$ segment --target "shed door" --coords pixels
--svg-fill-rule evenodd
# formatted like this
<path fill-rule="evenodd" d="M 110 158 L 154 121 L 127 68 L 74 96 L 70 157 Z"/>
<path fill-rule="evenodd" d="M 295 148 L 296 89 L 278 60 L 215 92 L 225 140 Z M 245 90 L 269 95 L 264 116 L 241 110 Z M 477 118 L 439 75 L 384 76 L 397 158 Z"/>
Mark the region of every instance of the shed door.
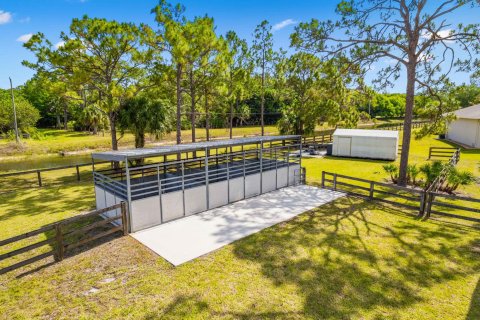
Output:
<path fill-rule="evenodd" d="M 338 146 L 337 148 L 338 156 L 351 156 L 351 137 L 339 137 L 338 142 Z"/>

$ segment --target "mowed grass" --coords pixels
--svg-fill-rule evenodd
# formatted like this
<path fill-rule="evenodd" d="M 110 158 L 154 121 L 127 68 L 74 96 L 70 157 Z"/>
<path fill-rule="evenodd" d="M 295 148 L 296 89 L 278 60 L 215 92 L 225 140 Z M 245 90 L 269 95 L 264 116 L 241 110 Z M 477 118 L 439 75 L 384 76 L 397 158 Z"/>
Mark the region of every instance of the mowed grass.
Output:
<path fill-rule="evenodd" d="M 130 237 L 115 238 L 88 251 L 80 252 L 56 264 L 28 273 L 33 268 L 25 268 L 0 276 L 0 319 L 58 318 L 63 319 L 216 319 L 439 319 L 480 319 L 480 251 L 479 224 L 462 225 L 452 221 L 429 220 L 423 221 L 415 219 L 416 213 L 350 197 L 346 197 L 234 243 L 210 254 L 175 268 Z M 25 190 L 0 195 L 0 240 L 91 209 L 95 205 L 92 182 Z M 387 178 L 382 168 L 383 162 L 325 157 L 321 159 L 303 159 L 303 165 L 307 167 L 307 179 L 310 184 L 319 183 L 322 170 L 382 181 Z M 446 143 L 430 137 L 419 141 L 412 141 L 411 161 L 421 163 L 427 160 L 429 145 L 442 146 Z M 459 167 L 478 171 L 479 152 L 463 152 Z M 461 191 L 474 194 L 476 190 L 473 186 Z"/>
<path fill-rule="evenodd" d="M 480 248 L 478 230 L 431 221 L 418 221 L 409 214 L 400 210 L 357 199 L 346 197 L 236 242 L 219 250 L 175 268 L 130 237 L 119 238 L 68 258 L 61 262 L 18 278 L 12 273 L 0 277 L 0 318 L 8 319 L 54 318 L 59 319 L 346 319 L 478 319 L 480 315 Z"/>

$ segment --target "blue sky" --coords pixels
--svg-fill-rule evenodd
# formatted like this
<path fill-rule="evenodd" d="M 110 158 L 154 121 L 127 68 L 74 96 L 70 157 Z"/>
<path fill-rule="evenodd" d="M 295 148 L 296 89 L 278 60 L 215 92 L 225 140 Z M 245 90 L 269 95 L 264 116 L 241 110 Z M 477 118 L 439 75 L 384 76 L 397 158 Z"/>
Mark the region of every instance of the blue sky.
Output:
<path fill-rule="evenodd" d="M 32 60 L 33 56 L 22 46 L 22 41 L 26 40 L 31 33 L 42 32 L 54 43 L 58 42 L 58 37 L 61 31 L 67 31 L 72 18 L 79 17 L 86 14 L 92 17 L 101 17 L 123 21 L 141 22 L 154 25 L 153 18 L 149 11 L 157 4 L 155 0 L 10 0 L 0 0 L 0 88 L 8 88 L 8 77 L 11 76 L 15 85 L 22 84 L 32 76 L 32 71 L 20 65 L 22 60 Z M 287 48 L 289 44 L 289 36 L 296 23 L 314 18 L 322 20 L 335 18 L 335 6 L 338 0 L 300 0 L 294 1 L 278 0 L 185 0 L 180 2 L 187 7 L 187 15 L 191 17 L 207 14 L 213 17 L 217 26 L 217 31 L 222 34 L 229 30 L 235 30 L 241 37 L 250 41 L 254 27 L 266 18 L 273 26 L 277 25 L 274 35 L 275 47 Z M 463 22 L 475 21 L 478 10 L 465 9 L 455 14 L 456 17 L 462 17 Z M 389 92 L 404 92 L 405 82 L 403 76 Z M 468 76 L 460 74 L 451 78 L 457 82 L 468 82 Z M 375 71 L 371 71 L 368 76 L 367 81 L 376 75 Z"/>

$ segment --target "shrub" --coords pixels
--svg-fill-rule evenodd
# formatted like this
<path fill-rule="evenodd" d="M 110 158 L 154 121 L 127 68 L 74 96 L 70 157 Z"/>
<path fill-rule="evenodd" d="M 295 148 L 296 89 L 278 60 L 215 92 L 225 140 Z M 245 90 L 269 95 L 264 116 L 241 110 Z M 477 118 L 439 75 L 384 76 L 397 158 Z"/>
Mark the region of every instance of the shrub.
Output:
<path fill-rule="evenodd" d="M 390 176 L 390 178 L 393 183 L 397 183 L 398 181 L 398 172 L 399 170 L 397 166 L 393 164 L 385 164 L 383 167 L 383 168 Z"/>

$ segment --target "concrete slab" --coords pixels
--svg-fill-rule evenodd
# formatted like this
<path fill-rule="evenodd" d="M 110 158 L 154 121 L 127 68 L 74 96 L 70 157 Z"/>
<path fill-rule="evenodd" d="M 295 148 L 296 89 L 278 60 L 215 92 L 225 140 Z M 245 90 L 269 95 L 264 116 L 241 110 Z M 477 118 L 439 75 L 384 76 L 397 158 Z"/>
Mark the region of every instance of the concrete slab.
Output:
<path fill-rule="evenodd" d="M 343 196 L 343 193 L 304 185 L 284 188 L 204 212 L 147 229 L 131 234 L 136 239 L 171 263 L 176 266 L 206 254 L 234 241 L 291 218 Z"/>

